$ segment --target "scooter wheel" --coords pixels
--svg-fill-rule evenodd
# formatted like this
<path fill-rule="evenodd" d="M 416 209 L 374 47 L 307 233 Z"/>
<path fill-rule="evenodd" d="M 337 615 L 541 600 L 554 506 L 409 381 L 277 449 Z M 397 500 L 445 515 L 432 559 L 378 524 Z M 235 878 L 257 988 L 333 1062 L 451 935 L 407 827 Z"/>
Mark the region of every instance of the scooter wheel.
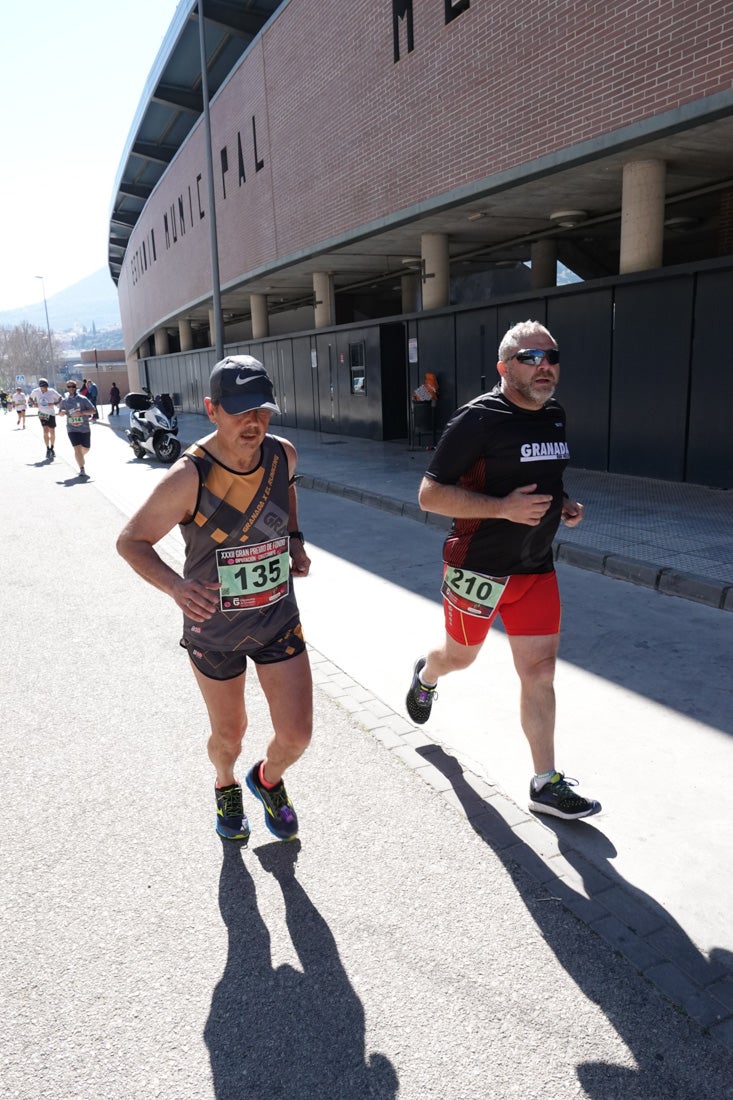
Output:
<path fill-rule="evenodd" d="M 138 459 L 143 458 L 145 453 L 143 448 L 137 443 L 133 442 L 131 445 L 133 452 L 134 456 Z"/>
<path fill-rule="evenodd" d="M 180 441 L 172 437 L 166 439 L 155 443 L 154 446 L 156 457 L 161 461 L 167 463 L 172 463 L 178 458 L 181 452 L 181 446 Z"/>

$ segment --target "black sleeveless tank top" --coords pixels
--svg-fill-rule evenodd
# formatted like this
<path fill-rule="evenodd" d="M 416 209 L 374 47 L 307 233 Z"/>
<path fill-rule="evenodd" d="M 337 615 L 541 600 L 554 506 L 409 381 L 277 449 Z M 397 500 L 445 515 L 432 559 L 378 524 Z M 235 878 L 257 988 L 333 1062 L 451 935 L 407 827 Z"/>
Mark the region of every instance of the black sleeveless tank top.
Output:
<path fill-rule="evenodd" d="M 255 652 L 276 638 L 300 616 L 289 575 L 288 532 L 288 501 L 289 479 L 287 456 L 279 439 L 267 434 L 262 443 L 259 465 L 244 474 L 222 465 L 202 445 L 195 443 L 184 452 L 195 465 L 199 478 L 198 498 L 193 518 L 180 526 L 186 549 L 184 577 L 211 582 L 224 581 L 219 610 L 206 623 L 195 623 L 184 617 L 184 639 L 200 648 L 222 652 Z"/>

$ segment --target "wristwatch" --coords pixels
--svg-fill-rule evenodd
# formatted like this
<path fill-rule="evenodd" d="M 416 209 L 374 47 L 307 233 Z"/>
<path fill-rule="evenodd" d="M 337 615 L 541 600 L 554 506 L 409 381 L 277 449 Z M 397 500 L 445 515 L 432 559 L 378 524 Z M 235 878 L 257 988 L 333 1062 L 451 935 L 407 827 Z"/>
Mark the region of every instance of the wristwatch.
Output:
<path fill-rule="evenodd" d="M 305 545 L 305 540 L 302 532 L 298 530 L 292 530 L 288 532 L 289 538 L 296 538 L 300 540 L 303 545 Z"/>

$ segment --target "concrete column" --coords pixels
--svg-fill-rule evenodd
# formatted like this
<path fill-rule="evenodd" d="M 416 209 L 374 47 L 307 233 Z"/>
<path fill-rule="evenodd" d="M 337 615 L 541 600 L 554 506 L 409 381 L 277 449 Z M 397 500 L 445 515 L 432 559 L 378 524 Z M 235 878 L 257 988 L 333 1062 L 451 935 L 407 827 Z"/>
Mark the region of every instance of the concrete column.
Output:
<path fill-rule="evenodd" d="M 421 307 L 421 284 L 418 275 L 414 274 L 406 274 L 401 276 L 401 313 L 411 313 L 418 312 Z"/>
<path fill-rule="evenodd" d="M 141 382 L 140 359 L 144 357 L 143 353 L 144 349 L 140 347 L 137 352 L 131 355 L 127 359 L 127 368 L 129 392 L 139 392 L 141 388 Z"/>
<path fill-rule="evenodd" d="M 250 294 L 250 303 L 252 330 L 252 335 L 253 339 L 259 339 L 269 337 L 269 320 L 267 304 L 267 296 L 263 294 Z"/>
<path fill-rule="evenodd" d="M 181 318 L 178 323 L 179 338 L 181 351 L 186 352 L 193 349 L 193 333 L 190 320 L 185 318 Z"/>
<path fill-rule="evenodd" d="M 168 354 L 170 349 L 168 331 L 163 328 L 155 330 L 154 337 L 155 355 L 158 356 Z"/>
<path fill-rule="evenodd" d="M 429 233 L 421 236 L 421 249 L 423 264 L 422 302 L 424 311 L 450 305 L 449 247 L 447 234 Z"/>
<path fill-rule="evenodd" d="M 661 267 L 663 262 L 663 248 L 665 205 L 665 182 L 666 166 L 664 161 L 657 159 L 630 161 L 624 166 L 623 177 L 619 270 L 621 274 Z"/>
<path fill-rule="evenodd" d="M 531 288 L 536 289 L 556 286 L 557 274 L 557 241 L 551 238 L 546 238 L 531 243 Z"/>
<path fill-rule="evenodd" d="M 317 272 L 313 273 L 314 305 L 314 328 L 321 328 L 332 327 L 335 323 L 335 299 L 333 275 Z"/>

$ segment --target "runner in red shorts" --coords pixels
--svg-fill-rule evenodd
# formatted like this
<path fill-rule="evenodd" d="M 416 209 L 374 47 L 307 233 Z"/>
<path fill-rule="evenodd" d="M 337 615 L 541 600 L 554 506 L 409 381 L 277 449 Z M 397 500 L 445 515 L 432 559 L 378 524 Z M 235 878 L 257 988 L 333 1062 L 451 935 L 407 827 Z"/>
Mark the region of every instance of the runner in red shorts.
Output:
<path fill-rule="evenodd" d="M 496 615 L 501 617 L 521 684 L 520 717 L 536 771 L 530 783 L 530 809 L 571 820 L 600 812 L 600 804 L 573 791 L 574 782 L 556 770 L 554 750 L 555 714 L 554 676 L 559 640 L 561 608 L 551 546 L 560 522 L 573 527 L 583 519 L 583 506 L 564 494 L 562 476 L 569 458 L 564 411 L 553 397 L 559 376 L 559 352 L 550 331 L 536 321 L 525 321 L 508 330 L 499 346 L 498 386 L 459 409 L 445 428 L 420 486 L 419 501 L 424 511 L 453 517 L 453 525 L 444 546 L 443 596 L 446 632 L 443 642 L 416 661 L 405 705 L 413 721 L 422 724 L 429 718 L 439 677 L 470 666 L 476 660 Z"/>

